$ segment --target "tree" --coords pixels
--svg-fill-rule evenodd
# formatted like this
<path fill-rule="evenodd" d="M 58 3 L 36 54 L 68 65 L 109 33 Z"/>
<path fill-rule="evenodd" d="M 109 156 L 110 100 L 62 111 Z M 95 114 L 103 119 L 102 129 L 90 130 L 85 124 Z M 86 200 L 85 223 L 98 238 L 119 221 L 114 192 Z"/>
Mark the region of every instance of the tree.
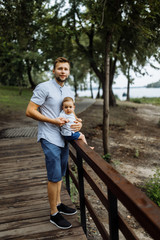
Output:
<path fill-rule="evenodd" d="M 38 31 L 40 26 L 38 20 L 40 12 L 43 16 L 44 8 L 44 1 L 28 1 L 20 0 L 22 1 L 15 0 L 10 1 L 1 1 L 0 10 L 1 22 L 0 26 L 1 34 L 1 42 L 3 45 L 2 53 L 0 61 L 1 69 L 1 75 L 8 78 L 2 83 L 13 85 L 20 85 L 27 84 L 24 81 L 24 75 L 26 74 L 28 75 L 28 79 L 32 87 L 34 88 L 35 84 L 32 78 L 32 72 L 33 68 L 37 68 L 37 72 L 40 68 L 39 66 L 43 63 L 44 59 L 42 55 L 40 54 L 38 46 Z M 10 67 L 8 68 L 7 62 L 9 63 Z M 14 83 L 12 80 L 14 74 Z"/>
<path fill-rule="evenodd" d="M 40 74 L 49 69 L 50 65 L 53 64 L 53 57 L 55 60 L 55 56 L 59 56 L 60 53 L 63 54 L 62 49 L 64 49 L 65 35 L 64 28 L 62 25 L 63 20 L 58 17 L 59 4 L 55 4 L 54 8 L 49 6 L 49 1 L 34 0 L 34 1 L 17 0 L 5 1 L 1 0 L 0 11 L 1 22 L 0 27 L 1 36 L 0 40 L 1 46 L 0 69 L 1 81 L 3 84 L 16 85 L 28 85 L 29 82 L 32 88 L 34 88 L 39 80 Z M 26 76 L 29 78 L 26 83 Z"/>
<path fill-rule="evenodd" d="M 153 36 L 155 30 L 153 31 L 153 26 L 158 27 L 156 21 L 159 17 L 157 10 L 160 3 L 156 0 L 153 4 L 153 0 L 133 1 L 129 1 L 125 0 L 121 1 L 117 0 L 111 1 L 105 1 L 84 0 L 82 1 L 70 0 L 71 7 L 66 15 L 67 22 L 65 27 L 70 29 L 72 37 L 76 42 L 80 52 L 84 54 L 88 59 L 90 65 L 102 84 L 104 101 L 104 112 L 103 131 L 104 135 L 103 139 L 104 143 L 104 153 L 108 152 L 107 140 L 108 136 L 108 120 L 109 116 L 108 103 L 108 97 L 110 101 L 110 105 L 114 106 L 116 103 L 112 90 L 112 85 L 118 62 L 120 68 L 126 66 L 128 61 L 130 63 L 130 67 L 136 71 L 140 71 L 138 64 L 139 62 L 141 67 L 146 63 L 146 59 L 150 54 L 146 49 L 146 45 L 152 44 L 156 40 Z M 150 23 L 153 18 L 154 23 Z M 108 74 L 109 76 L 109 82 L 108 79 Z"/>

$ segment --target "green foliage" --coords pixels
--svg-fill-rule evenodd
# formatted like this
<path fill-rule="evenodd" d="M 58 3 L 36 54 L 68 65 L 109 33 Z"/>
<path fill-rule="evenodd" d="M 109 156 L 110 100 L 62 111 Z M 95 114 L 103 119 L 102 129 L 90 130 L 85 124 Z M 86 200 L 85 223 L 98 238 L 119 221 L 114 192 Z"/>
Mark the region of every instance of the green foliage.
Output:
<path fill-rule="evenodd" d="M 153 201 L 160 207 L 160 169 L 157 169 L 153 175 L 153 176 L 149 178 L 145 185 L 145 187 L 147 196 Z"/>
<path fill-rule="evenodd" d="M 141 99 L 139 98 L 134 98 L 129 100 L 135 103 L 139 103 L 140 104 L 141 103 Z"/>
<path fill-rule="evenodd" d="M 134 157 L 137 158 L 139 157 L 139 150 L 137 149 L 135 149 Z"/>
<path fill-rule="evenodd" d="M 110 163 L 111 159 L 111 155 L 112 154 L 108 153 L 102 156 L 102 157 L 106 162 Z"/>
<path fill-rule="evenodd" d="M 20 1 L 1 1 L 0 12 L 0 30 L 1 34 L 0 41 L 0 80 L 2 84 L 16 86 L 28 86 L 29 82 L 33 87 L 37 82 L 37 75 L 47 70 L 51 67 L 52 61 L 57 57 L 62 55 L 70 59 L 74 62 L 73 71 L 75 77 L 74 86 L 79 85 L 79 81 L 84 83 L 87 72 L 89 72 L 91 68 L 102 84 L 105 78 L 105 66 L 106 41 L 110 32 L 112 36 L 110 46 L 111 80 L 111 85 L 118 66 L 125 74 L 129 66 L 136 72 L 141 72 L 141 67 L 143 67 L 148 59 L 152 56 L 159 58 L 157 47 L 159 47 L 159 26 L 160 14 L 158 10 L 160 6 L 159 0 L 151 1 L 123 1 L 122 3 L 114 1 L 100 1 L 88 0 L 82 1 L 70 0 L 68 8 L 64 11 L 65 1 L 55 1 L 53 6 L 49 5 L 50 0 L 44 1 L 28 1 L 22 0 Z"/>
<path fill-rule="evenodd" d="M 30 99 L 32 95 L 32 90 L 30 89 L 14 87 L 8 87 L 0 86 L 0 102 L 1 114 L 3 111 L 3 113 L 11 111 L 18 111 L 20 110 L 25 111 L 25 110 Z"/>
<path fill-rule="evenodd" d="M 148 98 L 144 97 L 142 98 L 134 98 L 130 99 L 131 102 L 140 103 L 147 104 L 160 105 L 160 98 L 156 97 L 158 98 L 154 97 L 156 98 Z"/>
<path fill-rule="evenodd" d="M 2 85 L 19 86 L 31 86 L 33 89 L 39 81 L 39 75 L 48 69 L 52 63 L 52 59 L 59 55 L 63 55 L 64 44 L 65 40 L 65 33 L 62 23 L 63 20 L 58 15 L 58 10 L 59 5 L 55 4 L 54 9 L 48 4 L 50 0 L 44 1 L 33 1 L 29 0 L 29 1 L 22 0 L 20 1 L 2 1 L 0 8 L 0 16 L 1 20 L 0 25 L 0 30 L 1 34 L 0 41 L 0 50 L 1 54 L 0 59 L 0 81 Z"/>
<path fill-rule="evenodd" d="M 147 85 L 147 88 L 160 88 L 160 79 L 158 82 L 152 83 Z"/>

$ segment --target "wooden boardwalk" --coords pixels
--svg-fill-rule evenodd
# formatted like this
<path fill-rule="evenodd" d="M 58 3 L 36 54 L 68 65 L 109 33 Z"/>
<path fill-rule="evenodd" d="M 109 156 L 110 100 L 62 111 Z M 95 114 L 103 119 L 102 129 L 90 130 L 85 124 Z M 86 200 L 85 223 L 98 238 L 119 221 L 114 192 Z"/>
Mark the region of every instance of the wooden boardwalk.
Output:
<path fill-rule="evenodd" d="M 24 240 L 36 240 L 34 239 L 42 240 L 57 239 L 70 240 L 74 239 L 79 240 L 87 239 L 79 223 L 77 214 L 73 216 L 66 216 L 66 219 L 71 222 L 73 227 L 67 230 L 61 230 L 59 229 L 49 222 L 49 217 L 50 211 L 47 194 L 47 183 L 44 156 L 39 143 L 36 143 L 36 138 L 8 138 L 6 139 L 0 139 L 0 239 L 7 240 L 13 239 L 15 240 L 19 239 Z M 67 192 L 63 186 L 62 199 L 64 203 L 72 207 L 74 207 Z"/>

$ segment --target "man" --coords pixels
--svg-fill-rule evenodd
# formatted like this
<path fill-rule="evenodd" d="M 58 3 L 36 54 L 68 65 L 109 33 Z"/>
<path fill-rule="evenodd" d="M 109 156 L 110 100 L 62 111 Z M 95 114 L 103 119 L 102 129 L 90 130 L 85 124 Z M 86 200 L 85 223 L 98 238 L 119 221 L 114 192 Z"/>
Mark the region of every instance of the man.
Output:
<path fill-rule="evenodd" d="M 66 123 L 66 119 L 58 117 L 60 113 L 62 105 L 62 100 L 66 97 L 70 96 L 70 97 L 74 98 L 72 91 L 64 85 L 64 84 L 70 73 L 70 62 L 65 58 L 61 57 L 56 59 L 53 71 L 55 78 L 46 82 L 40 83 L 35 89 L 32 96 L 27 108 L 26 113 L 27 116 L 39 121 L 38 124 L 38 141 L 40 141 L 43 150 L 45 155 L 46 165 L 48 180 L 48 196 L 51 209 L 50 222 L 54 224 L 58 227 L 62 229 L 69 229 L 72 225 L 60 214 L 72 215 L 76 213 L 76 210 L 68 207 L 61 203 L 60 195 L 61 191 L 62 178 L 65 174 L 68 160 L 69 151 L 68 146 L 60 132 L 60 127 Z M 79 131 L 82 125 L 79 121 L 75 121 L 75 124 L 70 127 L 76 132 Z"/>

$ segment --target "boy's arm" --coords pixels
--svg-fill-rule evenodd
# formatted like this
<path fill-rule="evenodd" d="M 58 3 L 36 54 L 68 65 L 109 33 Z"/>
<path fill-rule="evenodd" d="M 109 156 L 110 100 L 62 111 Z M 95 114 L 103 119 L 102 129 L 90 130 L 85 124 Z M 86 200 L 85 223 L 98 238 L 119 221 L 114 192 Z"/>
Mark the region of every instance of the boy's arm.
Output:
<path fill-rule="evenodd" d="M 76 112 L 73 112 L 75 117 L 78 122 L 82 122 L 82 119 L 77 117 L 75 113 Z"/>

